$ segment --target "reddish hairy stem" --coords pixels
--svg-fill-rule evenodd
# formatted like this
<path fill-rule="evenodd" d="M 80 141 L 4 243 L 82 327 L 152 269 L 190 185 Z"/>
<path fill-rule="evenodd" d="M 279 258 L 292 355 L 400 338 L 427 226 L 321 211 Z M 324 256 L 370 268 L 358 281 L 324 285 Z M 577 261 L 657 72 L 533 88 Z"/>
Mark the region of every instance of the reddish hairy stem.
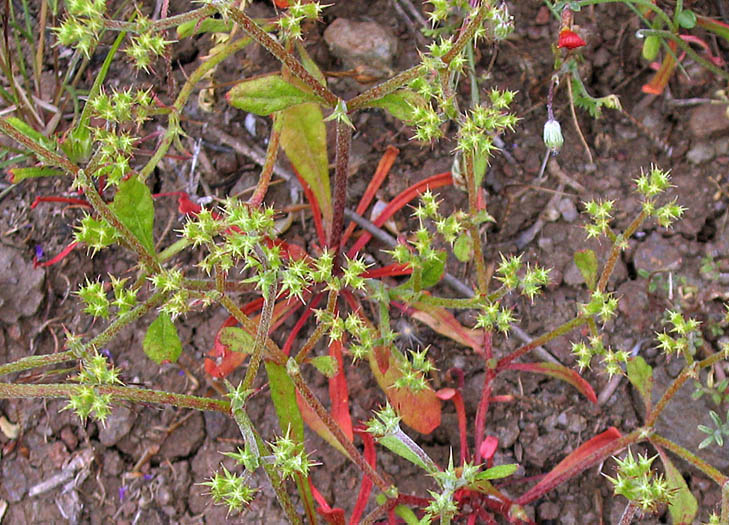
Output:
<path fill-rule="evenodd" d="M 484 379 L 484 383 L 474 425 L 475 429 L 474 439 L 475 455 L 475 464 L 480 463 L 481 457 L 480 443 L 483 439 L 485 431 L 485 421 L 489 406 L 492 390 L 492 383 L 496 376 L 494 369 L 488 368 Z"/>
<path fill-rule="evenodd" d="M 333 213 L 331 229 L 327 245 L 331 248 L 335 250 L 333 267 L 333 271 L 336 275 L 340 272 L 343 225 L 344 219 L 344 209 L 346 205 L 347 189 L 347 183 L 349 164 L 349 158 L 352 134 L 352 129 L 341 119 L 337 121 L 336 132 L 336 160 L 334 190 L 333 201 Z"/>
<path fill-rule="evenodd" d="M 280 133 L 276 126 L 275 116 L 270 135 L 268 147 L 266 153 L 265 162 L 262 168 L 256 188 L 248 203 L 250 206 L 257 207 L 261 205 L 269 187 L 278 152 L 279 146 Z"/>
<path fill-rule="evenodd" d="M 720 487 L 729 481 L 729 477 L 723 474 L 717 469 L 706 462 L 691 452 L 672 441 L 658 434 L 652 434 L 648 440 L 653 444 L 662 447 L 680 457 L 701 471 L 716 482 Z"/>

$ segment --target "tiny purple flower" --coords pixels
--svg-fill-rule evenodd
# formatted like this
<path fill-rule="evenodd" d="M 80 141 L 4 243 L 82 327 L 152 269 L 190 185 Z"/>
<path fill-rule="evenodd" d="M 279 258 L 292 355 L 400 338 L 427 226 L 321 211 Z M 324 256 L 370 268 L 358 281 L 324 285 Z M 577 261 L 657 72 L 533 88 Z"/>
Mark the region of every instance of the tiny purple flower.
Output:
<path fill-rule="evenodd" d="M 127 489 L 127 487 L 125 486 L 120 486 L 118 490 L 118 494 L 120 502 L 121 501 L 123 501 L 126 495 Z"/>
<path fill-rule="evenodd" d="M 143 476 L 146 481 L 152 480 L 154 476 L 151 474 L 146 474 Z"/>
<path fill-rule="evenodd" d="M 103 348 L 98 352 L 105 356 L 108 360 L 112 360 L 113 358 L 111 353 L 109 349 L 105 348 Z"/>
<path fill-rule="evenodd" d="M 35 248 L 35 256 L 37 261 L 42 261 L 44 257 L 44 251 L 41 245 L 36 245 Z"/>

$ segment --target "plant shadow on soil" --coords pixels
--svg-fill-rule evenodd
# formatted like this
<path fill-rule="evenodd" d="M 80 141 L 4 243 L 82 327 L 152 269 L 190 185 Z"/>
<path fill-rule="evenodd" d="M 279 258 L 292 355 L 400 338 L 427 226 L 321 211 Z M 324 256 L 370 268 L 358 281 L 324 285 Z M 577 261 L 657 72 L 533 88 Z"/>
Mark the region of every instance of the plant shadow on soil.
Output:
<path fill-rule="evenodd" d="M 536 180 L 544 153 L 541 135 L 552 62 L 551 47 L 559 22 L 545 15 L 536 2 L 514 4 L 515 36 L 497 49 L 484 47 L 477 59 L 479 73 L 488 74 L 488 85 L 520 91 L 512 110 L 523 119 L 514 134 L 504 136 L 506 154 L 496 154 L 485 179 L 489 210 L 498 222 L 488 234 L 487 259 L 498 260 L 498 253 L 516 253 L 525 232 L 542 216 L 546 224 L 524 247 L 524 259 L 553 269 L 551 286 L 531 304 L 517 299 L 510 303 L 525 332 L 536 336 L 570 318 L 589 295 L 572 260 L 573 252 L 589 245 L 604 255 L 607 246 L 585 240 L 579 202 L 596 197 L 614 199 L 617 207 L 615 228 L 624 228 L 640 208 L 631 180 L 652 163 L 673 171 L 674 194 L 689 212 L 670 232 L 650 224 L 633 238 L 609 285 L 620 298 L 620 317 L 604 328 L 609 345 L 630 350 L 659 330 L 662 311 L 676 303 L 703 322 L 707 348 L 716 348 L 722 332 L 709 330 L 723 315 L 729 253 L 726 168 L 729 163 L 729 123 L 717 109 L 674 107 L 664 98 L 639 93 L 651 73 L 641 67 L 634 18 L 614 4 L 579 13 L 579 22 L 590 35 L 582 75 L 593 95 L 618 94 L 626 110 L 673 146 L 672 158 L 621 115 L 608 110 L 598 122 L 578 111 L 579 120 L 596 161 L 590 166 L 571 121 L 565 92 L 559 92 L 554 108 L 565 132 L 565 145 L 547 179 Z M 147 406 L 118 405 L 105 429 L 90 421 L 84 426 L 57 400 L 0 402 L 2 413 L 21 428 L 17 441 L 0 432 L 0 498 L 9 503 L 4 523 L 283 523 L 284 518 L 263 479 L 261 495 L 245 514 L 228 516 L 225 508 L 213 506 L 200 485 L 217 468 L 223 453 L 243 444 L 234 423 L 218 414 L 199 414 Z M 133 262 L 129 254 L 117 249 L 90 259 L 80 250 L 45 271 L 45 279 L 25 279 L 36 244 L 52 255 L 72 240 L 71 225 L 81 212 L 52 205 L 29 209 L 34 196 L 64 192 L 61 182 L 40 180 L 21 184 L 0 202 L 2 237 L 0 283 L 14 283 L 0 293 L 0 362 L 57 350 L 64 326 L 76 334 L 97 332 L 71 293 L 86 277 L 128 270 Z M 544 473 L 585 440 L 613 425 L 626 432 L 641 423 L 637 405 L 625 378 L 602 406 L 593 406 L 568 385 L 539 377 L 512 374 L 497 382 L 495 393 L 514 395 L 514 402 L 492 406 L 486 431 L 500 439 L 496 463 L 519 462 L 520 470 L 504 490 L 517 496 Z M 218 310 L 191 314 L 177 322 L 185 349 L 179 365 L 156 366 L 143 356 L 141 343 L 149 318 L 126 330 L 108 349 L 125 382 L 205 395 L 212 392 L 202 361 L 225 314 Z M 378 110 L 357 115 L 350 203 L 356 203 L 386 146 L 393 145 L 401 151 L 380 197 L 385 201 L 412 183 L 450 168 L 452 144 L 446 141 L 431 148 L 419 148 L 394 121 Z M 242 127 L 243 113 L 226 106 L 221 95 L 209 113 L 192 100 L 186 109 L 189 137 L 203 139 L 197 194 L 224 196 L 255 185 L 258 166 L 211 139 L 201 121 L 262 148 L 268 122 L 259 119 L 255 138 Z M 615 523 L 626 502 L 613 496 L 605 479 L 593 468 L 544 496 L 529 509 L 537 523 Z M 336 18 L 368 18 L 399 37 L 399 50 L 392 68 L 403 69 L 418 60 L 412 33 L 387 0 L 333 2 L 322 24 L 309 28 L 309 52 L 326 71 L 344 68 L 328 50 L 321 34 Z M 351 510 L 360 480 L 358 471 L 310 432 L 308 445 L 322 465 L 314 469 L 314 483 L 331 504 Z M 483 367 L 476 355 L 414 323 L 419 340 L 430 345 L 440 373 L 435 383 L 446 384 L 443 372 L 456 365 L 466 372 L 465 401 L 472 422 L 483 377 Z M 362 366 L 348 371 L 353 420 L 367 419 L 384 398 Z M 215 80 L 220 83 L 278 68 L 276 61 L 255 46 L 219 68 Z M 429 436 L 413 436 L 440 465 L 458 444 L 456 417 L 451 405 L 445 405 L 442 426 Z M 691 448 L 702 439 L 695 426 L 706 421 L 686 417 L 686 413 L 707 413 L 688 407 L 690 390 L 686 388 L 665 417 Z M 403 491 L 425 494 L 424 477 L 412 466 L 381 450 L 380 467 L 395 478 Z M 178 84 L 212 44 L 208 36 L 178 44 L 171 72 Z M 701 475 L 685 468 L 684 474 L 705 519 L 721 498 L 717 486 Z M 185 184 L 190 163 L 166 159 L 156 176 L 154 191 L 180 191 Z M 689 81 L 677 75 L 670 87 L 674 98 L 708 97 L 719 85 L 701 72 Z M 157 201 L 157 239 L 168 245 L 182 224 L 174 200 Z M 56 488 L 31 497 L 33 487 L 62 471 L 68 460 L 85 449 L 94 452 L 86 464 Z M 262 395 L 251 403 L 250 414 L 265 437 L 278 431 L 275 414 Z M 647 341 L 640 352 L 667 380 L 677 373 L 676 363 L 666 362 Z M 311 226 L 296 216 L 286 240 L 305 246 L 314 242 Z M 551 342 L 546 349 L 564 364 L 573 365 L 569 335 Z M 661 285 L 650 289 L 642 271 L 659 272 L 672 271 L 672 299 Z M 464 206 L 465 195 L 454 188 L 440 193 L 446 211 Z M 292 202 L 289 186 L 273 186 L 268 201 L 282 207 Z M 112 67 L 108 82 L 126 84 L 130 67 L 122 61 Z M 335 92 L 351 94 L 360 88 L 350 79 L 329 78 Z M 137 75 L 139 84 L 159 86 L 158 96 L 166 101 L 167 80 Z M 607 378 L 589 371 L 586 376 L 598 393 L 606 387 Z M 448 270 L 467 281 L 472 273 L 452 260 Z M 726 470 L 726 447 L 707 457 Z M 515 336 L 496 340 L 496 352 L 516 346 Z M 323 400 L 328 397 L 325 380 L 314 378 L 313 387 Z M 253 3 L 255 15 L 272 15 L 267 3 Z M 707 255 L 717 264 L 717 273 L 701 270 Z M 395 226 L 407 232 L 409 218 L 400 212 Z M 669 520 L 665 512 L 642 523 L 663 523 Z M 370 244 L 370 253 L 384 261 L 380 245 Z M 194 252 L 177 262 L 182 265 L 198 262 Z M 717 121 L 711 136 L 705 134 L 710 118 Z M 694 9 L 714 15 L 701 1 Z M 34 297 L 16 305 L 17 297 Z M 602 472 L 612 473 L 609 461 Z M 230 379 L 243 377 L 240 369 Z"/>

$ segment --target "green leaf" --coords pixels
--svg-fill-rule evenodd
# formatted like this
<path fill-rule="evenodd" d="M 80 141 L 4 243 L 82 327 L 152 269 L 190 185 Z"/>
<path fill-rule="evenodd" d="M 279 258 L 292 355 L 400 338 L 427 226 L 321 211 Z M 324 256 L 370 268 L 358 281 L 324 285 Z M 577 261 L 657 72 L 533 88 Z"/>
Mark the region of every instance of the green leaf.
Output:
<path fill-rule="evenodd" d="M 494 466 L 476 475 L 476 480 L 486 480 L 501 479 L 509 476 L 515 473 L 518 469 L 518 464 L 506 464 L 502 465 Z"/>
<path fill-rule="evenodd" d="M 29 167 L 25 168 L 16 168 L 8 170 L 10 177 L 12 183 L 16 183 L 29 178 L 37 178 L 63 175 L 63 171 L 58 169 L 45 167 Z"/>
<path fill-rule="evenodd" d="M 421 284 L 424 289 L 431 287 L 440 282 L 445 270 L 445 264 L 447 259 L 447 255 L 445 251 L 439 251 L 436 258 L 424 262 L 424 266 L 422 271 Z"/>
<path fill-rule="evenodd" d="M 37 131 L 24 121 L 16 117 L 6 117 L 5 120 L 11 125 L 24 135 L 43 147 L 52 151 L 56 151 L 56 144 L 54 140 L 47 137 Z"/>
<path fill-rule="evenodd" d="M 282 436 L 289 432 L 289 437 L 300 443 L 304 443 L 304 422 L 297 401 L 295 386 L 288 374 L 285 367 L 269 361 L 264 361 L 269 383 L 270 394 L 277 414 Z M 313 508 L 313 498 L 309 484 L 304 482 L 298 475 L 296 479 L 298 491 L 301 498 L 308 502 L 307 507 Z"/>
<path fill-rule="evenodd" d="M 432 470 L 424 460 L 409 447 L 407 443 L 404 442 L 396 436 L 392 435 L 388 435 L 378 439 L 378 443 L 382 445 L 392 452 L 418 466 L 427 472 L 432 473 Z"/>
<path fill-rule="evenodd" d="M 668 456 L 660 447 L 656 447 L 659 453 L 665 469 L 666 481 L 667 481 L 669 490 L 675 491 L 669 503 L 669 511 L 674 525 L 687 525 L 693 523 L 694 518 L 697 514 L 698 508 L 697 500 L 690 491 L 685 480 Z"/>
<path fill-rule="evenodd" d="M 334 377 L 338 372 L 338 363 L 336 359 L 332 356 L 328 355 L 322 355 L 311 358 L 309 361 L 318 371 L 328 378 Z"/>
<path fill-rule="evenodd" d="M 453 248 L 453 253 L 459 261 L 465 263 L 471 261 L 473 254 L 473 243 L 470 236 L 467 232 L 460 235 L 455 242 Z"/>
<path fill-rule="evenodd" d="M 642 55 L 645 60 L 649 61 L 653 61 L 657 56 L 660 49 L 661 39 L 656 35 L 650 35 L 645 38 L 642 48 Z"/>
<path fill-rule="evenodd" d="M 227 21 L 220 19 L 207 18 L 201 21 L 194 20 L 180 24 L 177 28 L 177 37 L 180 38 L 190 37 L 196 34 L 209 33 L 226 33 L 230 31 L 232 27 L 232 21 Z"/>
<path fill-rule="evenodd" d="M 255 344 L 255 337 L 242 328 L 236 327 L 225 327 L 220 332 L 220 341 L 230 350 L 234 352 L 245 353 L 251 353 Z"/>
<path fill-rule="evenodd" d="M 697 18 L 696 14 L 692 11 L 688 9 L 683 9 L 678 15 L 677 19 L 678 23 L 682 28 L 687 29 L 691 29 L 695 27 L 697 22 Z"/>
<path fill-rule="evenodd" d="M 154 205 L 150 190 L 137 176 L 133 176 L 120 184 L 111 207 L 119 219 L 134 235 L 152 256 L 155 252 L 153 235 L 154 221 Z"/>
<path fill-rule="evenodd" d="M 413 116 L 414 108 L 424 105 L 425 101 L 422 97 L 413 91 L 408 89 L 401 89 L 374 100 L 368 103 L 366 107 L 371 107 L 380 108 L 386 110 L 396 118 L 408 124 L 413 123 Z"/>
<path fill-rule="evenodd" d="M 640 356 L 636 356 L 628 360 L 627 365 L 627 369 L 628 379 L 638 391 L 643 401 L 647 413 L 649 413 L 651 408 L 651 399 L 653 384 L 653 368 Z"/>
<path fill-rule="evenodd" d="M 585 282 L 590 290 L 594 290 L 597 282 L 598 266 L 597 256 L 593 250 L 586 249 L 575 252 L 574 257 L 574 261 L 580 272 Z"/>
<path fill-rule="evenodd" d="M 305 91 L 282 79 L 280 75 L 274 74 L 259 77 L 239 83 L 229 91 L 226 97 L 229 104 L 241 110 L 263 116 L 267 116 L 295 105 L 320 100 L 313 93 Z"/>
<path fill-rule="evenodd" d="M 157 318 L 149 327 L 145 335 L 143 342 L 143 348 L 146 355 L 151 359 L 158 364 L 165 362 L 175 363 L 182 352 L 182 345 L 177 330 L 168 313 L 162 312 Z"/>
<path fill-rule="evenodd" d="M 320 106 L 316 103 L 310 102 L 287 108 L 281 112 L 275 123 L 281 127 L 280 143 L 287 156 L 295 169 L 311 189 L 319 205 L 325 224 L 330 225 L 333 212 L 331 198 L 325 124 Z"/>

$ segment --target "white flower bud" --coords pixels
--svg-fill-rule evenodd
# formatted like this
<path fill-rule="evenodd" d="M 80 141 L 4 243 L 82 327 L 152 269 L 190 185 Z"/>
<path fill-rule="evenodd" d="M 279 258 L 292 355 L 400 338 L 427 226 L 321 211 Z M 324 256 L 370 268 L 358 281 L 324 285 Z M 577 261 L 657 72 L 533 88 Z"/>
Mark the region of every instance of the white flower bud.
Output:
<path fill-rule="evenodd" d="M 554 119 L 550 119 L 545 123 L 543 131 L 543 139 L 546 146 L 551 150 L 558 153 L 564 142 L 564 139 L 561 131 L 561 127 L 558 121 Z"/>

